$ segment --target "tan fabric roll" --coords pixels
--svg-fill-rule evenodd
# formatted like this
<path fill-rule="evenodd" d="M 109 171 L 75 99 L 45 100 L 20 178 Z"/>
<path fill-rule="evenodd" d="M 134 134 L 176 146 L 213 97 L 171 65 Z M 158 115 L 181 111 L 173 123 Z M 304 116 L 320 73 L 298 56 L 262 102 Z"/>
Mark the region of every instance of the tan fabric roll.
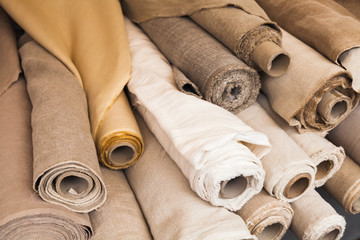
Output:
<path fill-rule="evenodd" d="M 237 212 L 244 220 L 248 227 L 250 232 L 256 236 L 260 240 L 275 240 L 281 239 L 286 232 L 289 227 L 294 213 L 289 203 L 279 200 L 274 197 L 270 196 L 264 189 L 258 194 L 252 198 Z"/>
<path fill-rule="evenodd" d="M 93 240 L 112 239 L 140 239 L 144 240 L 148 239 L 152 239 L 149 229 L 133 192 L 129 184 L 123 171 L 115 171 L 102 167 L 101 169 L 108 192 L 108 197 L 106 203 L 101 208 L 89 213 L 94 232 Z"/>
<path fill-rule="evenodd" d="M 266 175 L 265 174 L 264 188 L 273 196 L 279 199 L 291 202 L 301 197 L 308 189 L 312 188 L 315 176 L 315 167 L 308 156 L 274 121 L 259 104 L 256 102 L 251 106 L 236 115 L 240 118 L 240 119 L 253 128 L 266 134 L 268 137 L 272 147 L 270 152 L 262 158 L 262 162 Z"/>
<path fill-rule="evenodd" d="M 146 146 L 143 156 L 135 165 L 125 170 L 127 176 L 130 184 L 133 189 L 149 225 L 154 239 L 176 239 L 180 240 L 195 239 L 241 239 L 248 240 L 257 238 L 250 234 L 243 220 L 235 214 L 223 208 L 215 207 L 200 199 L 190 188 L 187 180 L 147 127 L 143 120 L 137 114 L 137 117 L 144 139 Z"/>
<path fill-rule="evenodd" d="M 12 85 L 0 98 L 0 173 L 0 182 L 2 186 L 0 189 L 0 239 L 7 240 L 44 239 L 45 235 L 47 239 L 89 239 L 92 234 L 90 222 L 87 214 L 78 214 L 56 205 L 45 202 L 33 192 L 32 185 L 32 155 L 31 124 L 30 125 L 31 104 L 26 91 L 25 81 L 22 77 Z"/>
<path fill-rule="evenodd" d="M 344 207 L 345 211 L 355 214 L 360 212 L 360 166 L 353 161 L 350 157 L 346 157 L 342 166 L 338 172 L 330 179 L 326 182 L 325 187 L 328 192 Z"/>
<path fill-rule="evenodd" d="M 359 19 L 360 19 L 360 5 L 358 1 L 359 0 L 336 0 L 334 1 L 341 5 L 354 15 Z"/>
<path fill-rule="evenodd" d="M 288 122 L 290 126 L 295 126 L 301 133 L 308 132 L 312 132 L 323 133 L 330 130 L 339 124 L 351 111 L 359 103 L 359 96 L 351 87 L 351 79 L 348 72 L 328 60 L 319 53 L 283 30 L 283 48 L 288 51 L 292 58 L 288 71 L 282 76 L 277 78 L 273 78 L 266 76 L 262 76 L 262 90 L 267 96 L 273 109 L 284 119 Z"/>
<path fill-rule="evenodd" d="M 335 211 L 330 204 L 329 204 L 313 189 L 306 193 L 303 197 L 290 204 L 294 211 L 294 215 L 291 226 L 291 229 L 299 239 L 310 240 L 326 239 L 331 240 L 339 240 L 342 236 L 344 232 L 346 223 L 344 218 Z"/>
<path fill-rule="evenodd" d="M 205 100 L 211 102 L 232 112 L 239 112 L 247 107 L 255 101 L 260 88 L 260 84 L 259 77 L 256 71 L 248 66 L 236 57 L 220 43 L 190 19 L 183 17 L 175 17 L 173 18 L 157 18 L 140 24 L 141 27 L 169 60 L 173 64 L 181 70 L 198 88 Z"/>
<path fill-rule="evenodd" d="M 259 94 L 257 101 L 263 108 L 282 129 L 309 155 L 311 160 L 316 167 L 315 182 L 314 180 L 315 187 L 320 187 L 338 171 L 343 163 L 345 156 L 344 148 L 336 146 L 326 139 L 314 133 L 309 133 L 299 134 L 294 128 L 289 126 L 282 118 L 273 111 L 269 103 L 269 102 L 263 94 Z"/>
<path fill-rule="evenodd" d="M 76 79 L 60 61 L 44 49 L 37 43 L 26 36 L 19 40 L 21 47 L 19 51 L 21 56 L 21 62 L 27 81 L 28 92 L 33 106 L 31 121 L 33 132 L 34 160 L 33 187 L 45 201 L 60 205 L 77 212 L 88 212 L 101 206 L 106 201 L 106 190 L 103 182 L 95 147 L 91 134 L 85 93 Z"/>

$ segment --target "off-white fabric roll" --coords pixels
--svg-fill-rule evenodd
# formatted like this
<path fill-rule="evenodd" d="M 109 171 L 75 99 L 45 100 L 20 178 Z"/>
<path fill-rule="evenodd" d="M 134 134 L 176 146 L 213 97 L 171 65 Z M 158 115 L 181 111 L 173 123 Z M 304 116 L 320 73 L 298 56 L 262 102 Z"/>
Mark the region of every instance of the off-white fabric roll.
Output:
<path fill-rule="evenodd" d="M 329 204 L 313 189 L 309 191 L 301 198 L 291 204 L 294 211 L 294 215 L 291 226 L 291 229 L 299 239 L 308 240 L 317 240 L 321 239 L 332 240 L 339 240 L 342 236 L 344 232 L 346 224 L 345 219 L 335 211 L 331 205 Z"/>
<path fill-rule="evenodd" d="M 307 133 L 299 134 L 296 129 L 292 127 L 278 115 L 273 111 L 267 98 L 261 92 L 256 100 L 263 108 L 282 129 L 309 155 L 311 160 L 316 167 L 315 182 L 314 180 L 315 187 L 320 187 L 338 171 L 343 163 L 345 156 L 344 149 L 340 146 L 339 148 L 326 139 L 314 133 Z"/>
<path fill-rule="evenodd" d="M 128 85 L 133 105 L 137 106 L 141 114 L 158 140 L 170 156 L 174 160 L 188 180 L 192 189 L 203 199 L 217 206 L 223 206 L 234 211 L 240 209 L 243 204 L 262 189 L 265 173 L 262 167 L 260 158 L 270 151 L 270 145 L 267 138 L 264 134 L 255 131 L 229 112 L 217 106 L 192 96 L 179 92 L 176 87 L 171 67 L 165 58 L 143 32 L 129 21 L 126 22 L 133 62 L 133 69 L 132 78 Z"/>
<path fill-rule="evenodd" d="M 108 197 L 106 203 L 100 208 L 89 213 L 94 232 L 93 240 L 122 239 L 126 240 L 135 239 L 149 240 L 152 239 L 148 226 L 134 194 L 123 171 L 115 171 L 102 167 L 101 170 L 108 192 Z"/>
<path fill-rule="evenodd" d="M 253 240 L 257 238 L 251 235 L 244 222 L 239 216 L 221 207 L 216 207 L 201 199 L 193 192 L 189 186 L 188 181 L 148 128 L 139 115 L 137 115 L 137 119 L 142 132 L 146 146 L 144 153 L 137 164 L 125 170 L 126 175 L 140 205 L 151 230 L 154 239 L 176 239 L 180 240 L 197 239 L 224 239 L 230 240 L 234 239 Z"/>
<path fill-rule="evenodd" d="M 352 83 L 352 87 L 356 92 L 360 92 L 360 47 L 356 47 L 351 49 L 344 52 L 340 55 L 338 60 L 340 64 L 352 74 L 353 81 Z M 360 25 L 360 21 L 359 19 L 359 23 Z"/>
<path fill-rule="evenodd" d="M 302 196 L 308 189 L 312 188 L 315 176 L 315 167 L 306 153 L 287 135 L 285 131 L 280 128 L 259 104 L 256 102 L 251 106 L 236 115 L 240 118 L 240 119 L 253 128 L 264 133 L 268 136 L 272 147 L 270 152 L 262 158 L 262 163 L 266 174 L 264 184 L 264 188 L 272 195 L 279 199 L 284 200 L 289 202 L 294 201 Z"/>

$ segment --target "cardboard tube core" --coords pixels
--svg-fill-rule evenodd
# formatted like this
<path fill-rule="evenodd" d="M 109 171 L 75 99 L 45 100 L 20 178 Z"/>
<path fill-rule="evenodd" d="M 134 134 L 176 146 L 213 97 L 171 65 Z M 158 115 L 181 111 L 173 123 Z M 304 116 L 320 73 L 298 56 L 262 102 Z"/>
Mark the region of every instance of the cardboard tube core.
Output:
<path fill-rule="evenodd" d="M 56 184 L 55 186 L 56 190 L 59 194 L 73 198 L 81 198 L 81 196 L 88 194 L 92 188 L 91 186 L 92 180 L 90 177 L 85 174 L 79 173 L 75 173 L 77 174 L 68 174 L 61 176 L 56 179 Z"/>
<path fill-rule="evenodd" d="M 232 179 L 225 181 L 224 180 L 221 184 L 221 187 L 219 195 L 220 198 L 224 198 L 229 199 L 234 198 L 238 196 L 246 190 L 248 183 L 247 178 L 242 176 L 239 176 Z"/>
<path fill-rule="evenodd" d="M 284 227 L 281 223 L 277 222 L 265 227 L 263 230 L 257 237 L 259 240 L 263 240 L 274 239 L 282 232 Z"/>
<path fill-rule="evenodd" d="M 291 179 L 287 185 L 284 190 L 284 196 L 290 199 L 296 198 L 297 197 L 303 194 L 308 188 L 310 183 L 311 175 L 307 173 L 304 173 L 300 174 Z"/>
<path fill-rule="evenodd" d="M 326 121 L 331 122 L 338 121 L 338 119 L 341 119 L 350 111 L 348 106 L 350 106 L 351 105 L 343 94 L 335 90 L 336 91 L 330 92 L 326 92 L 323 96 L 317 107 L 317 111 Z"/>
<path fill-rule="evenodd" d="M 120 145 L 116 146 L 111 150 L 109 155 L 109 159 L 113 165 L 117 166 L 121 166 L 125 165 L 132 160 L 135 156 L 136 155 L 136 151 L 133 145 L 125 142 L 124 142 Z"/>
<path fill-rule="evenodd" d="M 317 170 L 316 171 L 315 180 L 320 180 L 327 176 L 334 166 L 334 163 L 331 161 L 329 159 L 318 164 L 316 167 Z"/>

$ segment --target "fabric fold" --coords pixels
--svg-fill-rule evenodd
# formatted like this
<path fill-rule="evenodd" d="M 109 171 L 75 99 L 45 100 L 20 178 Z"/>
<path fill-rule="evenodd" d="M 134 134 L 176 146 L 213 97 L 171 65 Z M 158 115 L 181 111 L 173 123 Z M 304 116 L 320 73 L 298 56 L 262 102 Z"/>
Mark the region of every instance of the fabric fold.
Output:
<path fill-rule="evenodd" d="M 193 96 L 203 99 L 203 97 L 197 86 L 186 77 L 177 67 L 173 65 L 172 68 L 173 68 L 174 78 L 175 82 L 177 86 L 180 91 Z"/>
<path fill-rule="evenodd" d="M 92 234 L 91 224 L 87 214 L 78 214 L 56 205 L 45 202 L 38 195 L 34 194 L 32 187 L 32 160 L 31 119 L 31 104 L 26 91 L 26 85 L 24 80 L 21 76 L 0 98 L 0 172 L 0 181 L 2 185 L 0 189 L 0 239 L 6 240 L 41 239 L 45 236 L 50 239 L 56 239 L 60 238 L 85 240 L 90 238 Z"/>
<path fill-rule="evenodd" d="M 256 71 L 248 66 L 234 55 L 224 46 L 211 36 L 204 30 L 190 19 L 186 17 L 174 17 L 172 18 L 157 18 L 140 24 L 141 27 L 148 35 L 170 62 L 182 71 L 188 79 L 196 85 L 204 98 L 206 100 L 235 113 L 244 109 L 255 101 L 260 88 L 260 82 L 259 77 Z"/>
<path fill-rule="evenodd" d="M 267 137 L 263 134 L 255 131 L 229 112 L 215 105 L 194 97 L 182 93 L 177 90 L 171 66 L 145 34 L 129 21 L 125 21 L 129 37 L 130 47 L 132 52 L 133 66 L 132 78 L 128 84 L 131 102 L 139 111 L 144 118 L 150 129 L 170 156 L 174 160 L 188 180 L 192 189 L 203 199 L 217 206 L 223 206 L 231 210 L 238 210 L 245 202 L 262 189 L 265 173 L 262 167 L 260 159 L 269 152 L 270 146 Z"/>
<path fill-rule="evenodd" d="M 19 40 L 20 47 L 21 62 L 27 81 L 27 87 L 33 107 L 31 118 L 34 153 L 34 160 L 33 187 L 45 201 L 60 205 L 77 212 L 88 212 L 101 206 L 106 201 L 106 190 L 103 182 L 95 147 L 91 134 L 85 93 L 76 79 L 61 62 L 35 42 L 26 36 Z"/>

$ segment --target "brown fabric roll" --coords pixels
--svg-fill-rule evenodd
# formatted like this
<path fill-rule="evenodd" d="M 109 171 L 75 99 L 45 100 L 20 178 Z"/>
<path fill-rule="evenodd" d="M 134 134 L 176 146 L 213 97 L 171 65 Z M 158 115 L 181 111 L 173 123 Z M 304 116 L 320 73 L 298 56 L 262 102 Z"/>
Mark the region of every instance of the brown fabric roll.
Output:
<path fill-rule="evenodd" d="M 333 0 L 336 2 L 341 5 L 354 15 L 360 20 L 360 5 L 358 0 Z"/>
<path fill-rule="evenodd" d="M 85 93 L 76 79 L 61 62 L 30 38 L 22 39 L 18 42 L 22 45 L 19 51 L 21 56 L 21 62 L 28 83 L 27 87 L 33 107 L 31 118 L 33 132 L 34 160 L 33 187 L 45 201 L 60 205 L 77 212 L 88 212 L 101 206 L 106 201 L 106 190 L 102 179 L 95 147 L 91 134 Z"/>
<path fill-rule="evenodd" d="M 152 239 L 146 222 L 132 190 L 129 185 L 125 175 L 122 171 L 115 171 L 102 167 L 101 169 L 108 192 L 108 197 L 106 203 L 101 208 L 89 213 L 94 232 L 93 240 L 112 239 L 140 239 L 144 240 L 148 239 Z"/>
<path fill-rule="evenodd" d="M 133 166 L 125 170 L 126 175 L 133 190 L 137 198 L 149 225 L 154 239 L 225 239 L 241 239 L 248 240 L 256 238 L 250 234 L 244 222 L 240 217 L 224 208 L 213 206 L 199 198 L 190 188 L 188 181 L 147 127 L 143 120 L 136 114 L 142 132 L 146 146 L 144 153 L 140 160 Z"/>
<path fill-rule="evenodd" d="M 89 239 L 92 233 L 90 222 L 87 214 L 78 214 L 56 205 L 45 202 L 33 192 L 32 185 L 32 148 L 30 115 L 31 113 L 31 105 L 26 90 L 25 80 L 21 78 L 12 85 L 0 98 L 0 181 L 1 185 L 0 192 L 0 239 L 5 240 L 44 239 Z"/>
<path fill-rule="evenodd" d="M 281 239 L 286 232 L 289 227 L 294 213 L 289 203 L 279 200 L 274 197 L 270 196 L 264 189 L 258 194 L 256 195 L 247 202 L 240 210 L 235 213 L 239 214 L 243 218 L 249 229 L 251 233 L 255 235 L 260 240 L 270 240 Z"/>
<path fill-rule="evenodd" d="M 312 132 L 323 133 L 330 130 L 338 125 L 351 111 L 359 103 L 359 95 L 351 87 L 351 79 L 347 71 L 332 63 L 316 51 L 308 46 L 285 31 L 283 31 L 283 48 L 288 51 L 292 58 L 288 71 L 282 76 L 277 78 L 273 78 L 266 76 L 262 76 L 262 90 L 267 96 L 273 109 L 284 119 L 288 122 L 290 126 L 295 126 L 301 133 L 308 132 Z"/>
<path fill-rule="evenodd" d="M 204 99 L 220 106 L 232 112 L 238 112 L 244 109 L 254 102 L 259 91 L 260 85 L 258 74 L 235 56 L 221 44 L 214 39 L 197 25 L 188 18 L 158 18 L 139 24 L 143 29 L 155 43 L 166 57 L 176 66 L 197 86 L 204 97 Z"/>
<path fill-rule="evenodd" d="M 232 51 L 238 57 L 248 65 L 258 70 L 262 70 L 271 76 L 279 76 L 286 72 L 290 59 L 286 52 L 280 47 L 281 43 L 281 32 L 277 25 L 273 22 L 265 20 L 258 16 L 249 14 L 241 9 L 234 7 L 217 8 L 207 9 L 195 12 L 189 17 L 210 33 Z"/>
<path fill-rule="evenodd" d="M 355 214 L 360 212 L 360 166 L 354 162 L 348 155 L 345 159 L 343 164 L 339 171 L 330 179 L 326 182 L 325 187 L 328 192 L 344 207 L 345 211 Z"/>

